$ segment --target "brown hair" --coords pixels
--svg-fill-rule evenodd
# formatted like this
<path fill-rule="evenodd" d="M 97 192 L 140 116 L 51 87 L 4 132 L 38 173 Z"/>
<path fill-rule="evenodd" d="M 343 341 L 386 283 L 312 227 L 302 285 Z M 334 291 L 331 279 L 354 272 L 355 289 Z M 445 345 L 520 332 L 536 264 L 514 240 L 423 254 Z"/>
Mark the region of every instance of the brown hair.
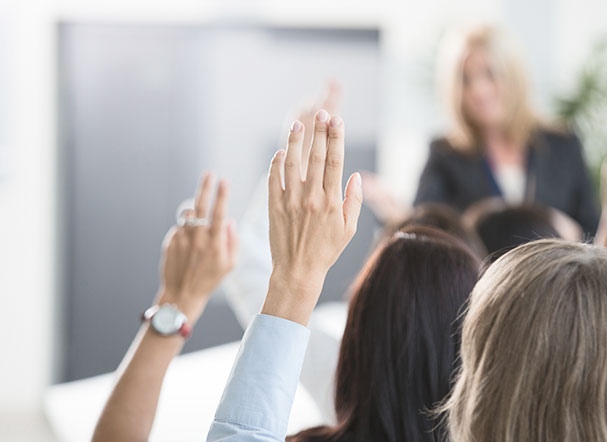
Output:
<path fill-rule="evenodd" d="M 601 247 L 552 239 L 533 242 L 519 247 L 503 256 L 490 267 L 474 288 L 463 329 L 461 353 L 462 366 L 454 391 L 444 408 L 448 415 L 449 432 L 453 442 L 603 442 L 607 440 L 607 251 Z"/>

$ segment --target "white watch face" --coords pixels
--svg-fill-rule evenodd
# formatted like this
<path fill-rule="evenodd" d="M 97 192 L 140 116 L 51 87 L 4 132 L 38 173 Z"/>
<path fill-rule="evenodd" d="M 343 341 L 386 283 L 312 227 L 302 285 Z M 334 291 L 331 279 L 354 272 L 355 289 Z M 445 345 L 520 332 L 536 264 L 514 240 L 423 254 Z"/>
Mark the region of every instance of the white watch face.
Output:
<path fill-rule="evenodd" d="M 172 335 L 177 333 L 180 329 L 185 321 L 185 317 L 182 312 L 180 312 L 178 308 L 172 305 L 162 305 L 154 315 L 151 322 L 154 329 L 161 335 Z"/>

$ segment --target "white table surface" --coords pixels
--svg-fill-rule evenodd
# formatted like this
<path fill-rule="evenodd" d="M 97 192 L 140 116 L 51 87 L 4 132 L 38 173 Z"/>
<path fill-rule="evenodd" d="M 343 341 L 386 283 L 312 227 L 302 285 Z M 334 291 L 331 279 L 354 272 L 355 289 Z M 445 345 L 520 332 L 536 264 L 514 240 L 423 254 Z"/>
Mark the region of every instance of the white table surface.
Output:
<path fill-rule="evenodd" d="M 236 355 L 239 343 L 235 342 L 179 356 L 172 363 L 165 379 L 150 440 L 154 442 L 165 441 L 204 441 Z M 90 440 L 96 422 L 114 383 L 114 375 L 112 373 L 50 387 L 45 396 L 45 413 L 59 442 L 82 442 Z M 316 406 L 304 388 L 300 386 L 297 391 L 289 425 L 289 435 L 310 426 L 319 425 L 322 421 Z"/>

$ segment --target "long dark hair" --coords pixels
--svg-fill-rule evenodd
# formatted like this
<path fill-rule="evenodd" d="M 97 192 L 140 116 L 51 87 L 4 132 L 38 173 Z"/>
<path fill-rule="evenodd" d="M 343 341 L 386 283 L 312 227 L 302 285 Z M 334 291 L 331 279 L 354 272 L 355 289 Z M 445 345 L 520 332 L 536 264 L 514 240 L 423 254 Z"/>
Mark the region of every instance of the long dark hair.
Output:
<path fill-rule="evenodd" d="M 462 242 L 445 233 L 427 227 L 408 227 L 376 251 L 358 277 L 350 305 L 347 323 L 341 345 L 336 377 L 335 405 L 338 424 L 333 427 L 315 427 L 286 439 L 291 442 L 344 441 L 435 442 L 442 433 L 429 411 L 448 394 L 451 386 L 452 374 L 456 368 L 460 341 L 460 315 L 478 275 L 479 262 Z"/>

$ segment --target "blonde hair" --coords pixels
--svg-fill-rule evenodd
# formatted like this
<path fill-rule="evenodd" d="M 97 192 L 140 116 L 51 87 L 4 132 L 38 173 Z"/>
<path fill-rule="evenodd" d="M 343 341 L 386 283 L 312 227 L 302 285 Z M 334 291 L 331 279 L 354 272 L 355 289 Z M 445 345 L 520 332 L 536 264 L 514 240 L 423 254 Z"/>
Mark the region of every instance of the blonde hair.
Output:
<path fill-rule="evenodd" d="M 502 86 L 505 107 L 506 117 L 504 128 L 510 141 L 522 147 L 528 141 L 538 124 L 538 120 L 532 108 L 529 96 L 526 73 L 517 51 L 512 43 L 503 32 L 494 27 L 484 25 L 464 29 L 452 33 L 445 38 L 438 59 L 438 87 L 442 99 L 447 107 L 452 125 L 448 138 L 454 148 L 465 151 L 473 151 L 479 149 L 482 144 L 479 131 L 470 117 L 466 114 L 462 99 L 464 83 L 464 62 L 470 52 L 475 49 L 484 49 L 488 55 L 493 73 Z"/>
<path fill-rule="evenodd" d="M 464 321 L 461 352 L 462 366 L 452 395 L 445 407 L 452 442 L 607 442 L 607 251 L 600 247 L 558 240 L 541 240 L 521 246 L 505 255 L 489 268 L 473 290 L 467 315 Z"/>

